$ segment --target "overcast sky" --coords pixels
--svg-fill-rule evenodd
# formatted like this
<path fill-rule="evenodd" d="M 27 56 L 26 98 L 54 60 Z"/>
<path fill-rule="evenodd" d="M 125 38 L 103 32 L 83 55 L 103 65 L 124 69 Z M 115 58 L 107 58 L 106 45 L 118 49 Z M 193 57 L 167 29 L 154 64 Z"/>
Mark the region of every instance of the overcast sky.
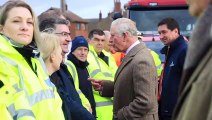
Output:
<path fill-rule="evenodd" d="M 106 17 L 108 13 L 109 12 L 113 10 L 114 6 L 114 0 L 66 0 L 68 7 L 68 9 L 78 15 L 83 18 L 98 18 L 99 14 L 100 9 L 103 17 Z M 51 7 L 55 7 L 59 8 L 60 6 L 60 0 L 25 0 L 26 2 L 30 4 L 37 15 Z M 128 0 L 119 0 L 121 1 L 122 9 L 124 4 L 127 3 Z M 1 5 L 7 1 L 8 0 L 0 0 L 0 5 Z"/>

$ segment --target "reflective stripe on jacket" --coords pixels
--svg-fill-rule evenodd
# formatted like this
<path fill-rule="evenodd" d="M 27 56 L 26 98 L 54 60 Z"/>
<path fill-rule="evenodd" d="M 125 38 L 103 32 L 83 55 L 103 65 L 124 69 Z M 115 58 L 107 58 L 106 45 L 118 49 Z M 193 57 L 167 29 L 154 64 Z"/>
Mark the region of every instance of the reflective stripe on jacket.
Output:
<path fill-rule="evenodd" d="M 117 66 L 115 61 L 112 55 L 109 53 L 103 50 L 104 55 L 107 56 L 108 56 L 108 65 L 100 58 L 99 58 L 94 49 L 90 44 L 89 46 L 89 51 L 87 60 L 89 63 L 88 67 L 87 67 L 90 77 L 95 79 L 104 80 L 109 80 L 114 81 L 115 74 L 117 69 Z M 106 120 L 112 119 L 112 107 L 113 103 L 112 102 L 112 98 L 102 97 L 101 97 L 97 91 L 93 90 L 94 96 L 96 103 L 96 109 L 98 120 Z"/>
<path fill-rule="evenodd" d="M 79 83 L 78 74 L 75 66 L 71 61 L 67 60 L 66 59 L 66 64 L 68 68 L 68 69 L 72 76 L 74 81 L 75 88 L 77 91 L 79 95 L 82 102 L 82 104 L 89 112 L 91 108 L 91 106 L 88 100 L 85 96 L 81 91 L 79 87 Z"/>
<path fill-rule="evenodd" d="M 11 77 L 4 77 L 4 73 L 2 72 L 0 72 L 0 75 L 1 81 L 4 85 L 0 88 L 0 97 L 1 95 L 0 104 L 0 118 L 3 120 L 14 120 L 12 119 L 19 120 L 35 120 L 35 117 L 31 109 L 31 107 L 26 97 L 26 95 L 24 91 L 18 87 L 18 84 L 13 83 L 10 78 Z M 5 68 L 2 63 L 3 63 L 1 60 L 3 59 L 0 59 L 0 69 L 5 69 Z M 7 79 L 4 79 L 5 78 Z"/>
<path fill-rule="evenodd" d="M 109 53 L 104 50 L 101 52 L 105 53 L 103 54 L 109 58 L 108 63 L 110 64 L 108 65 L 100 58 L 99 58 L 94 49 L 90 44 L 89 47 L 89 51 L 87 61 L 88 59 L 89 64 L 87 68 L 88 68 L 88 71 L 91 78 L 99 79 L 112 80 L 113 82 L 115 74 L 117 69 L 117 67 L 114 57 Z"/>

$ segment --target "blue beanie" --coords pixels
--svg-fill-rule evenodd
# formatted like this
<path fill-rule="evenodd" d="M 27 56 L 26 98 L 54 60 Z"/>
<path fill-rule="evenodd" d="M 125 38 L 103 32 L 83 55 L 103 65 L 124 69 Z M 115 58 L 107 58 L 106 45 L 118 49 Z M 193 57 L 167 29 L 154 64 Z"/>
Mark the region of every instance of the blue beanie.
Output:
<path fill-rule="evenodd" d="M 71 53 L 74 52 L 75 49 L 79 47 L 83 46 L 88 48 L 88 43 L 86 39 L 82 36 L 79 36 L 75 37 L 72 41 Z"/>

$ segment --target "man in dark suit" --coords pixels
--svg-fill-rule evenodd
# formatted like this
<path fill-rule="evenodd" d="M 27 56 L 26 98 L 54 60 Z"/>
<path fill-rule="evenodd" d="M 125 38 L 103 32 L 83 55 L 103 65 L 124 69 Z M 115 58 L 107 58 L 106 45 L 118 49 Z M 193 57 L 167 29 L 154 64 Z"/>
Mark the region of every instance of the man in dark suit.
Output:
<path fill-rule="evenodd" d="M 114 49 L 119 52 L 125 52 L 126 54 L 123 60 L 116 73 L 114 82 L 105 80 L 98 81 L 90 78 L 95 89 L 99 91 L 102 96 L 109 97 L 114 97 L 113 108 L 114 106 L 113 113 L 113 119 L 116 120 L 158 120 L 158 116 L 157 93 L 157 79 L 156 68 L 152 57 L 149 51 L 143 42 L 139 42 L 137 38 L 137 29 L 135 23 L 129 19 L 125 18 L 120 18 L 112 22 L 110 31 L 111 33 L 111 38 L 114 43 Z"/>

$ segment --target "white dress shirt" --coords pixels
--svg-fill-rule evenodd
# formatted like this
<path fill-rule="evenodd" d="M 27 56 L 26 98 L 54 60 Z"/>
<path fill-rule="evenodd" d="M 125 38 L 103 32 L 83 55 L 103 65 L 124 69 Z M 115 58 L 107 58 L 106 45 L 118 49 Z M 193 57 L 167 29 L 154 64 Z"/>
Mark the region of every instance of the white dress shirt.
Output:
<path fill-rule="evenodd" d="M 132 44 L 127 50 L 125 54 L 126 56 L 128 54 L 131 49 L 135 46 L 141 42 L 138 40 Z"/>

